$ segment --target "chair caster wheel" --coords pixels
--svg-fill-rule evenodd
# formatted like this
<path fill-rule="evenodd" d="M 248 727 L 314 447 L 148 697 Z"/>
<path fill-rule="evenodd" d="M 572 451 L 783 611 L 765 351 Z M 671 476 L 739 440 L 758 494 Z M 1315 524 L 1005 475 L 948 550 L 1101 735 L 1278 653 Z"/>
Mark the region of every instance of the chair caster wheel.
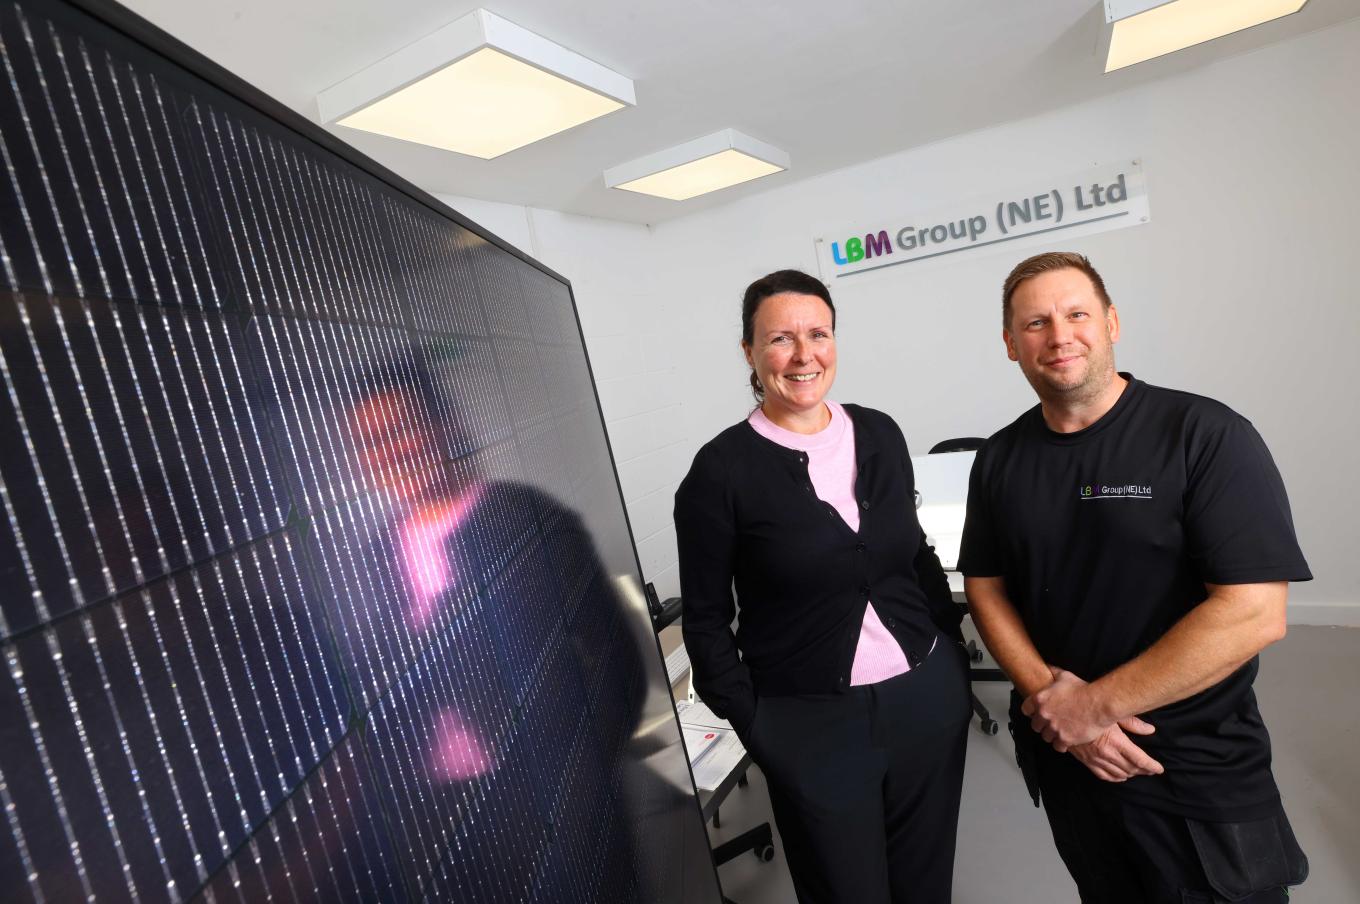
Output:
<path fill-rule="evenodd" d="M 999 726 L 995 720 L 989 719 L 981 720 L 980 728 L 983 733 L 989 736 L 994 736 L 998 734 Z"/>
<path fill-rule="evenodd" d="M 765 845 L 754 848 L 752 852 L 758 861 L 765 863 L 771 862 L 774 858 L 775 854 L 775 848 L 771 845 Z"/>

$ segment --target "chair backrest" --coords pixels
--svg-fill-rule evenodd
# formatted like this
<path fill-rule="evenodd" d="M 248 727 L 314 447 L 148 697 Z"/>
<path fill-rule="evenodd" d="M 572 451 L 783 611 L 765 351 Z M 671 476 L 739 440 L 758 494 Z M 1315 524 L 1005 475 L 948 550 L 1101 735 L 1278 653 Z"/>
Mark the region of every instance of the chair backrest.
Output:
<path fill-rule="evenodd" d="M 980 437 L 959 437 L 940 441 L 930 448 L 928 454 L 974 451 L 978 450 L 986 440 Z"/>

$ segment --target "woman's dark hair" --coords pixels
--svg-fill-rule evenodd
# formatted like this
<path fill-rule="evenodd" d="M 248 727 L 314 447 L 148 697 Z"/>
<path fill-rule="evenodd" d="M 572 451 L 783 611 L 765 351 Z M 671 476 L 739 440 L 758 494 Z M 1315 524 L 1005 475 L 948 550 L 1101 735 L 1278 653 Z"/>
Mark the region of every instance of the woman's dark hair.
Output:
<path fill-rule="evenodd" d="M 783 293 L 789 293 L 815 296 L 824 301 L 830 310 L 832 317 L 832 329 L 835 330 L 836 312 L 827 287 L 817 278 L 798 270 L 787 269 L 773 272 L 753 282 L 746 288 L 742 303 L 742 342 L 749 347 L 753 345 L 754 335 L 754 318 L 759 307 L 766 298 Z M 753 368 L 749 377 L 751 387 L 758 405 L 763 403 L 764 388 Z"/>

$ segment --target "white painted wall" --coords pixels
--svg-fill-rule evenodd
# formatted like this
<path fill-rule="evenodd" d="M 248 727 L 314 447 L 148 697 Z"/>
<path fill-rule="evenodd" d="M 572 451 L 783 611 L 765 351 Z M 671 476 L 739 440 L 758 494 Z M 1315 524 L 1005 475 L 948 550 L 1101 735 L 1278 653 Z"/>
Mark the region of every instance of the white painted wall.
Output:
<path fill-rule="evenodd" d="M 665 595 L 676 592 L 671 496 L 699 445 L 750 410 L 739 346 L 739 295 L 750 279 L 788 265 L 817 272 L 813 237 L 840 223 L 928 211 L 995 190 L 1005 191 L 1136 155 L 1145 163 L 1152 215 L 1148 225 L 1057 243 L 1088 255 L 1102 272 L 1123 318 L 1117 362 L 1146 380 L 1219 398 L 1251 419 L 1269 443 L 1289 489 L 1299 535 L 1317 580 L 1294 588 L 1294 621 L 1360 624 L 1360 571 L 1350 566 L 1359 545 L 1360 483 L 1351 478 L 1360 424 L 1351 388 L 1360 384 L 1360 313 L 1355 246 L 1360 243 L 1360 102 L 1360 21 L 1354 21 L 1113 97 L 919 148 L 648 228 L 500 206 L 455 201 L 455 205 L 567 276 L 574 285 L 646 577 Z M 838 399 L 881 407 L 899 420 L 915 453 L 951 435 L 988 435 L 1034 403 L 1033 394 L 1000 345 L 999 285 L 1012 265 L 1035 249 L 1002 245 L 857 277 L 833 288 L 840 313 Z"/>
<path fill-rule="evenodd" d="M 1087 254 L 1102 272 L 1123 318 L 1117 363 L 1146 380 L 1219 398 L 1251 419 L 1269 443 L 1289 489 L 1298 533 L 1317 580 L 1295 587 L 1296 619 L 1360 624 L 1360 572 L 1353 564 L 1359 544 L 1360 481 L 1353 477 L 1360 422 L 1353 389 L 1360 384 L 1360 309 L 1355 248 L 1360 242 L 1360 22 L 1354 21 L 1128 93 L 920 148 L 655 227 L 654 238 L 665 258 L 663 303 L 684 307 L 686 392 L 683 406 L 691 450 L 746 412 L 745 368 L 738 352 L 739 293 L 749 280 L 777 267 L 798 266 L 817 273 L 813 239 L 823 228 L 859 219 L 925 212 L 996 189 L 1019 188 L 1136 154 L 1145 162 L 1152 216 L 1150 224 L 1056 244 Z M 915 453 L 948 436 L 990 434 L 1035 402 L 1033 395 L 1000 343 L 1000 285 L 1011 266 L 1035 250 L 1002 245 L 851 278 L 832 287 L 840 314 L 837 398 L 881 407 L 898 419 Z"/>

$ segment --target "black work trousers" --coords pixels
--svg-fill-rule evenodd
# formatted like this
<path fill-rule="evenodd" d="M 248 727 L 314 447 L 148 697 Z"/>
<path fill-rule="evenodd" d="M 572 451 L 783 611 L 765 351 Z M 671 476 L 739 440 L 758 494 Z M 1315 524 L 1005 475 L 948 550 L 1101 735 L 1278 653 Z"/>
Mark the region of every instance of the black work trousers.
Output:
<path fill-rule="evenodd" d="M 761 697 L 747 735 L 747 747 L 767 779 L 773 812 L 800 904 L 946 904 L 950 902 L 956 833 L 970 711 L 966 656 L 957 645 L 941 637 L 932 653 L 914 670 L 876 684 L 849 688 L 844 693 Z"/>
<path fill-rule="evenodd" d="M 1090 783 L 1041 773 L 1040 784 L 1045 809 L 1059 854 L 1076 882 L 1082 904 L 1283 904 L 1289 899 L 1286 886 L 1302 883 L 1309 867 L 1282 809 L 1263 819 L 1232 823 L 1205 822 L 1140 806 Z"/>

